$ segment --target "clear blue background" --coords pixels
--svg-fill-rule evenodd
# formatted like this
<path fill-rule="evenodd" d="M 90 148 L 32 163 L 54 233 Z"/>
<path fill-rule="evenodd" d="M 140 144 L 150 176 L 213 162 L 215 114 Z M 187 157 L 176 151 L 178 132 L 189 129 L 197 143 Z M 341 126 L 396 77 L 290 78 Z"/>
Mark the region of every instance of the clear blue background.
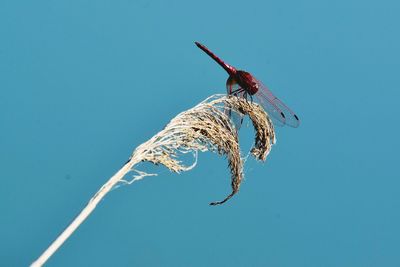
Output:
<path fill-rule="evenodd" d="M 39 255 L 83 207 L 100 186 L 124 163 L 134 148 L 154 135 L 174 116 L 212 94 L 225 92 L 226 73 L 192 43 L 197 40 L 204 43 L 232 65 L 250 71 L 265 83 L 300 116 L 302 123 L 299 129 L 277 128 L 277 143 L 265 164 L 249 160 L 245 166 L 246 178 L 239 194 L 223 206 L 209 207 L 208 202 L 223 198 L 230 190 L 229 174 L 225 159 L 210 153 L 200 154 L 198 166 L 192 171 L 178 175 L 161 169 L 159 177 L 149 177 L 139 183 L 114 190 L 80 228 L 50 260 L 48 266 L 350 266 L 400 266 L 399 244 L 400 240 L 399 121 L 399 1 L 324 0 L 280 1 L 80 1 L 0 1 L 0 152 L 1 172 L 0 201 L 0 266 L 26 266 Z M 240 138 L 246 150 L 253 139 L 252 127 L 245 128 Z"/>

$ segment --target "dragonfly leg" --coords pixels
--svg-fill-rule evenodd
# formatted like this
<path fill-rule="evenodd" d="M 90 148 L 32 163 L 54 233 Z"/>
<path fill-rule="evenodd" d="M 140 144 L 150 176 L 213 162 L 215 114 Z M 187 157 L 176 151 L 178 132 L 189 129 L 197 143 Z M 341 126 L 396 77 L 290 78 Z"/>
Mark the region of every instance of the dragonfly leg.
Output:
<path fill-rule="evenodd" d="M 244 89 L 243 88 L 239 88 L 235 90 L 230 92 L 231 96 L 232 95 L 238 96 L 236 95 L 244 91 Z"/>
<path fill-rule="evenodd" d="M 243 95 L 243 97 L 246 101 L 248 104 L 248 94 L 246 91 Z"/>

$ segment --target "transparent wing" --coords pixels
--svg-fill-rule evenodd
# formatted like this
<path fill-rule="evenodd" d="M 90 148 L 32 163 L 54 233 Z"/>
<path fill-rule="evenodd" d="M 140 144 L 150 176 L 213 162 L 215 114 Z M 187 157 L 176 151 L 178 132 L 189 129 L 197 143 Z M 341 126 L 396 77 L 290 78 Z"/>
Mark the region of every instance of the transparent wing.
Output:
<path fill-rule="evenodd" d="M 243 122 L 243 118 L 244 116 L 242 114 L 235 112 L 228 108 L 225 108 L 225 115 L 226 113 L 229 117 L 235 128 L 238 130 L 240 129 Z M 235 79 L 232 79 L 234 78 L 230 76 L 227 80 L 226 85 L 227 90 L 227 94 L 230 95 L 234 92 L 240 89 L 240 87 L 237 83 Z M 243 92 L 235 94 L 239 97 L 243 97 L 244 92 Z"/>
<path fill-rule="evenodd" d="M 227 94 L 229 95 L 231 94 L 239 89 L 240 89 L 240 87 L 235 79 L 231 76 L 229 76 L 226 82 Z"/>
<path fill-rule="evenodd" d="M 268 113 L 270 115 L 277 120 L 278 124 L 288 125 L 295 128 L 300 125 L 300 121 L 297 115 L 279 99 L 273 95 L 271 91 L 263 84 L 259 80 L 255 80 L 258 85 L 258 90 L 255 95 L 260 103 Z"/>

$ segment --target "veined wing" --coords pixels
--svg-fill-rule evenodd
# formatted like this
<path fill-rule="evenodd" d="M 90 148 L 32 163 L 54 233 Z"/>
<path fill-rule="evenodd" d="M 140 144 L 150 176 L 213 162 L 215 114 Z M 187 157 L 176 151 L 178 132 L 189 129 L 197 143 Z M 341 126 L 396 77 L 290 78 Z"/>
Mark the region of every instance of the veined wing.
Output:
<path fill-rule="evenodd" d="M 233 111 L 229 108 L 225 108 L 225 112 L 229 117 L 230 119 L 237 131 L 240 130 L 241 126 L 243 122 L 243 115 L 234 111 Z M 227 90 L 227 94 L 230 95 L 234 92 L 239 91 L 240 87 L 234 79 L 233 79 L 231 75 L 227 80 L 226 85 Z M 238 97 L 243 97 L 244 93 L 244 91 L 240 92 L 232 94 Z"/>
<path fill-rule="evenodd" d="M 278 123 L 296 128 L 300 125 L 300 121 L 297 115 L 287 106 L 280 100 L 275 96 L 272 93 L 265 85 L 260 82 L 261 81 L 256 80 L 258 86 L 258 90 L 255 95 L 261 104 L 265 109 L 268 113 L 270 115 L 278 121 Z"/>

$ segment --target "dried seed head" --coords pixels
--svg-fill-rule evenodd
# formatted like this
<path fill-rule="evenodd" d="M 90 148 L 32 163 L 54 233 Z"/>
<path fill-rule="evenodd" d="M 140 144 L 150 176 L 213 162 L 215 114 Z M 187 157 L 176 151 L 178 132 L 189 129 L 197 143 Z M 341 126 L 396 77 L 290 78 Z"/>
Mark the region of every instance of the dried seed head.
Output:
<path fill-rule="evenodd" d="M 225 202 L 238 192 L 243 176 L 243 166 L 238 139 L 237 131 L 226 112 L 228 110 L 249 116 L 255 129 L 255 144 L 250 153 L 257 159 L 264 161 L 270 151 L 272 145 L 275 141 L 274 127 L 270 119 L 263 109 L 257 104 L 249 102 L 242 98 L 232 96 L 220 95 L 213 95 L 193 108 L 179 114 L 161 131 L 148 141 L 139 146 L 132 154 L 131 159 L 151 162 L 157 165 L 160 163 L 172 171 L 177 173 L 191 169 L 195 165 L 187 166 L 178 158 L 181 153 L 195 153 L 209 150 L 217 153 L 221 155 L 226 155 L 231 174 L 231 183 L 232 191 L 224 200 L 210 203 L 212 205 L 217 205 Z M 142 175 L 135 179 L 140 179 L 144 174 Z"/>

